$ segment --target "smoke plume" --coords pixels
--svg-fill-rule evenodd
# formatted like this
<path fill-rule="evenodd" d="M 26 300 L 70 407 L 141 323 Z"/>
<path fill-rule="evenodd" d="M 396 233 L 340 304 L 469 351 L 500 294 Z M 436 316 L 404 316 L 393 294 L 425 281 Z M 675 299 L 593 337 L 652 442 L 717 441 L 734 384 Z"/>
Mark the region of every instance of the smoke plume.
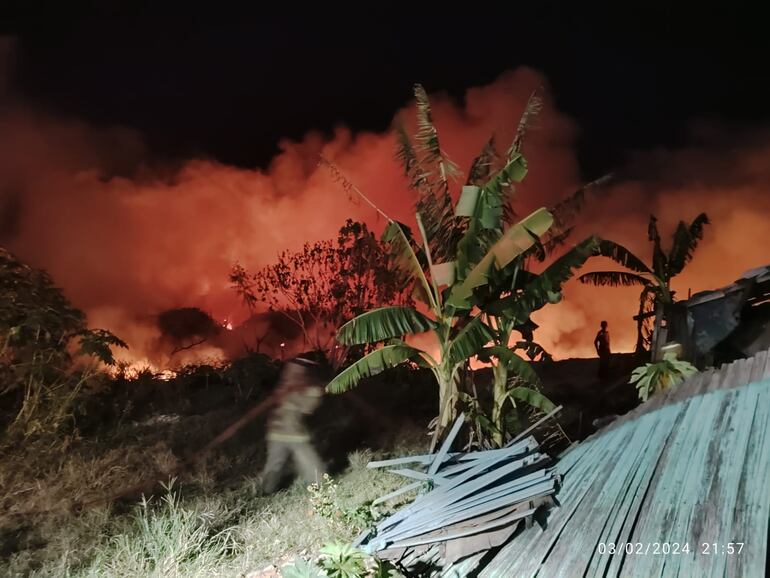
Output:
<path fill-rule="evenodd" d="M 333 162 L 390 216 L 410 222 L 413 198 L 394 158 L 393 135 L 351 131 L 340 125 L 330 138 L 310 131 L 300 142 L 282 141 L 279 154 L 264 168 L 240 169 L 205 158 L 162 169 L 148 157 L 139 134 L 123 128 L 102 129 L 26 106 L 7 91 L 0 101 L 0 242 L 30 264 L 47 269 L 71 300 L 87 312 L 91 326 L 108 328 L 129 342 L 131 359 L 146 358 L 162 364 L 155 349 L 158 337 L 154 316 L 173 307 L 201 307 L 217 320 L 239 323 L 247 316 L 226 280 L 232 263 L 238 262 L 253 270 L 271 262 L 280 250 L 300 248 L 307 241 L 333 237 L 347 217 L 367 221 L 376 231 L 383 225 L 370 208 L 351 199 L 317 162 L 320 153 Z M 730 283 L 743 269 L 768 262 L 770 141 L 765 133 L 728 142 L 720 130 L 710 131 L 687 150 L 661 151 L 638 156 L 627 170 L 627 178 L 583 213 L 575 238 L 591 233 L 601 234 L 647 256 L 646 221 L 650 212 L 659 216 L 664 230 L 671 230 L 679 218 L 690 219 L 703 210 L 713 219 L 695 259 L 675 286 L 680 294 Z M 529 96 L 534 89 L 548 84 L 540 73 L 524 68 L 504 74 L 490 85 L 470 88 L 461 104 L 440 93 L 431 97 L 443 149 L 465 169 L 492 133 L 505 151 Z M 617 350 L 633 347 L 637 290 L 587 288 L 570 282 L 563 303 L 538 313 L 538 339 L 559 357 L 588 354 L 600 319 L 609 320 Z M 531 171 L 519 190 L 519 212 L 550 204 L 574 190 L 580 182 L 575 154 L 576 126 L 547 100 L 536 127 L 527 137 L 525 148 Z M 206 354 L 223 355 L 223 351 L 210 346 Z M 409 105 L 397 114 L 414 114 Z"/>

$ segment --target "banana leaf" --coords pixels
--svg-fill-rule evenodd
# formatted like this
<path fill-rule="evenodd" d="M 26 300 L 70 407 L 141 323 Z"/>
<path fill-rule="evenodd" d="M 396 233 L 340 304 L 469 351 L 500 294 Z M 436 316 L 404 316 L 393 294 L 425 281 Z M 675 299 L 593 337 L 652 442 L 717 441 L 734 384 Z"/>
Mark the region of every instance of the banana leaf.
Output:
<path fill-rule="evenodd" d="M 529 362 L 521 357 L 513 350 L 503 346 L 495 345 L 497 346 L 487 347 L 482 350 L 479 355 L 479 359 L 485 361 L 489 361 L 492 357 L 497 358 L 498 362 L 506 366 L 508 370 L 523 380 L 538 387 L 541 385 L 541 381 Z"/>
<path fill-rule="evenodd" d="M 409 360 L 422 365 L 426 364 L 422 356 L 423 352 L 419 349 L 400 343 L 386 346 L 375 350 L 345 369 L 334 378 L 327 386 L 327 391 L 333 394 L 338 394 L 349 390 L 356 386 L 361 380 L 379 373 L 388 368 L 394 367 Z"/>
<path fill-rule="evenodd" d="M 543 346 L 533 341 L 517 341 L 513 347 L 514 351 L 521 350 L 525 352 L 530 361 L 535 361 L 539 355 L 541 361 L 552 360 L 551 354 L 543 348 Z"/>
<path fill-rule="evenodd" d="M 516 258 L 534 245 L 537 238 L 549 229 L 553 221 L 551 214 L 542 207 L 508 229 L 481 260 L 468 274 L 462 282 L 455 285 L 450 294 L 448 303 L 459 309 L 466 309 L 471 307 L 470 299 L 474 289 L 487 283 L 493 266 L 502 269 Z"/>
<path fill-rule="evenodd" d="M 519 386 L 508 389 L 507 396 L 513 400 L 523 401 L 529 405 L 538 409 L 545 413 L 549 413 L 555 409 L 555 404 L 539 391 L 525 386 Z"/>
<path fill-rule="evenodd" d="M 468 324 L 464 326 L 452 340 L 449 350 L 449 358 L 453 364 L 459 363 L 475 355 L 485 345 L 493 340 L 494 336 L 492 330 L 477 316 L 472 319 Z"/>
<path fill-rule="evenodd" d="M 481 189 L 479 186 L 469 185 L 465 185 L 462 189 L 460 197 L 455 208 L 455 216 L 462 217 L 469 217 L 473 216 L 476 208 L 477 202 Z"/>
<path fill-rule="evenodd" d="M 455 275 L 456 261 L 450 261 L 448 262 L 433 264 L 431 267 L 431 274 L 434 281 L 437 286 L 451 286 L 455 280 Z"/>
<path fill-rule="evenodd" d="M 404 306 L 388 306 L 366 312 L 349 321 L 339 328 L 337 334 L 338 341 L 345 345 L 355 345 L 373 343 L 410 334 L 422 333 L 433 328 L 435 324 L 429 319 L 413 308 Z"/>
<path fill-rule="evenodd" d="M 415 288 L 416 297 L 426 304 L 435 309 L 435 302 L 432 291 L 424 272 L 417 254 L 413 248 L 409 238 L 405 231 L 409 229 L 395 221 L 390 221 L 383 232 L 382 241 L 389 244 L 397 259 L 397 266 L 409 273 L 419 283 L 415 283 Z"/>
<path fill-rule="evenodd" d="M 549 303 L 556 303 L 561 299 L 561 285 L 572 277 L 576 269 L 583 265 L 588 258 L 597 254 L 600 241 L 595 237 L 589 237 L 555 261 L 531 282 L 520 292 L 512 294 L 489 305 L 486 311 L 491 315 L 504 317 L 513 320 L 516 325 L 526 322 L 532 313 Z"/>

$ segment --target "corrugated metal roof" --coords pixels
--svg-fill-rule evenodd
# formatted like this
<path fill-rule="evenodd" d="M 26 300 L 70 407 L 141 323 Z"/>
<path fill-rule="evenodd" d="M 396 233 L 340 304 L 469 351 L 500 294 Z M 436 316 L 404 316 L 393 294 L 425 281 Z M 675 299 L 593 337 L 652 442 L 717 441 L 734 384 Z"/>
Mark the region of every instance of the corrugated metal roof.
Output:
<path fill-rule="evenodd" d="M 692 307 L 718 299 L 720 299 L 732 293 L 746 291 L 751 288 L 751 283 L 763 283 L 770 280 L 770 265 L 749 270 L 743 273 L 737 281 L 719 289 L 702 291 L 694 294 L 684 302 L 688 307 Z M 750 282 L 747 285 L 746 281 Z"/>
<path fill-rule="evenodd" d="M 491 578 L 600 576 L 605 577 L 680 577 L 765 576 L 770 508 L 770 356 L 766 350 L 756 356 L 697 375 L 679 387 L 659 395 L 562 455 L 556 467 L 564 479 L 556 498 L 559 506 L 549 511 L 545 528 L 536 525 L 515 536 L 497 552 L 474 556 L 440 573 L 445 576 L 476 576 Z M 611 554 L 603 550 L 614 543 L 621 553 Z"/>

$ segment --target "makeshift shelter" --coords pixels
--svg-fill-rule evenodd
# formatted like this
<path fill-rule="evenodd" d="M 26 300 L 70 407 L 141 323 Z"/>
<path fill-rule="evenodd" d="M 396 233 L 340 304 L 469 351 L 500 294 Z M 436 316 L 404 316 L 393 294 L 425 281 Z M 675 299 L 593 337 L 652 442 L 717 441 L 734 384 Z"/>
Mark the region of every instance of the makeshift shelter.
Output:
<path fill-rule="evenodd" d="M 735 282 L 723 288 L 696 293 L 686 300 L 668 306 L 664 313 L 665 324 L 660 330 L 666 334 L 656 343 L 660 346 L 673 341 L 682 345 L 684 358 L 702 367 L 750 356 L 770 346 L 770 265 L 747 271 Z"/>

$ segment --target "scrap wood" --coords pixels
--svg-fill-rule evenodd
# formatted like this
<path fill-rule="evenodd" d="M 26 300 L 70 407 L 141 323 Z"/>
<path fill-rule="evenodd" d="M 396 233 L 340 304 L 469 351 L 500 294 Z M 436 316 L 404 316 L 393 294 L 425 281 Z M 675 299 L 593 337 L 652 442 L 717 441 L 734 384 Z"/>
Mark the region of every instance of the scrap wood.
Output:
<path fill-rule="evenodd" d="M 508 539 L 522 523 L 529 526 L 536 511 L 544 506 L 553 504 L 553 495 L 558 488 L 559 477 L 552 467 L 548 467 L 550 458 L 538 451 L 539 445 L 532 436 L 524 438 L 527 433 L 558 412 L 559 407 L 503 448 L 483 451 L 450 453 L 450 448 L 464 420 L 463 414 L 458 418 L 444 442 L 435 454 L 398 458 L 369 463 L 368 467 L 391 467 L 412 464 L 414 468 L 401 467 L 388 471 L 411 480 L 409 484 L 378 499 L 374 503 L 381 503 L 413 490 L 427 489 L 406 506 L 379 523 L 373 532 L 360 536 L 356 543 L 368 552 L 400 563 L 425 561 L 425 556 L 442 558 L 447 563 L 499 544 Z"/>

